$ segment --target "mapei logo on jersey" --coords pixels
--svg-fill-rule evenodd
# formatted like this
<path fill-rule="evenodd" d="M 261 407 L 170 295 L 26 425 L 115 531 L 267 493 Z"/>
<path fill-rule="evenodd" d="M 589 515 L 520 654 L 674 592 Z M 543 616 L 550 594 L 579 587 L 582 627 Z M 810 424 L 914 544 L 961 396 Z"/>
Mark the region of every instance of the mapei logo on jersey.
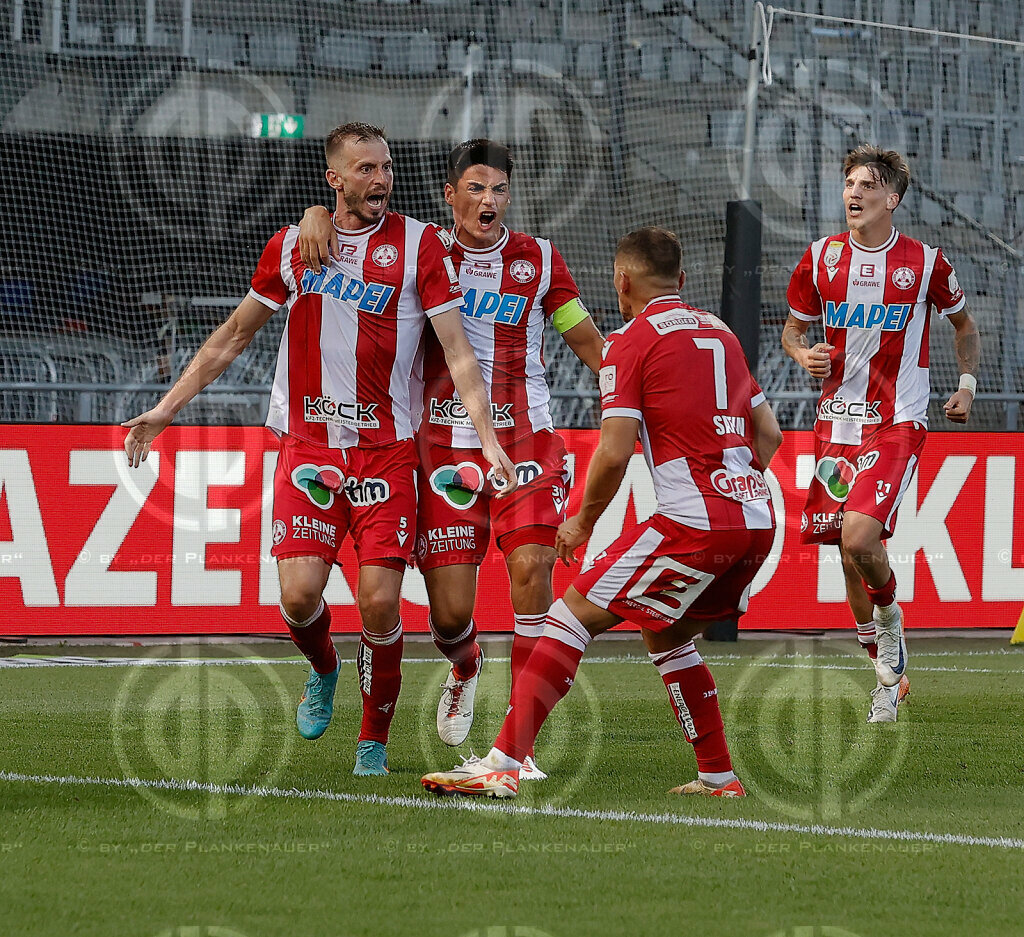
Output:
<path fill-rule="evenodd" d="M 839 502 L 843 502 L 847 499 L 859 472 L 854 465 L 843 457 L 824 457 L 816 463 L 814 475 L 824 485 L 832 499 Z"/>
<path fill-rule="evenodd" d="M 387 480 L 378 478 L 359 479 L 352 477 L 347 477 L 342 486 L 342 490 L 351 504 L 355 507 L 362 507 L 387 502 L 390 497 L 390 487 Z"/>
<path fill-rule="evenodd" d="M 394 264 L 397 260 L 399 256 L 399 251 L 396 246 L 389 244 L 383 244 L 374 249 L 371 256 L 372 261 L 378 266 L 385 268 Z"/>
<path fill-rule="evenodd" d="M 336 538 L 337 532 L 336 525 L 328 523 L 317 518 L 311 518 L 305 515 L 292 515 L 292 539 L 297 540 L 311 540 L 332 547 L 336 547 Z"/>
<path fill-rule="evenodd" d="M 380 427 L 380 421 L 374 416 L 378 403 L 363 404 L 339 402 L 328 396 L 313 398 L 305 395 L 303 404 L 304 420 L 308 423 L 331 423 L 358 429 L 375 429 Z"/>
<path fill-rule="evenodd" d="M 770 499 L 770 492 L 763 476 L 760 472 L 752 469 L 746 473 L 736 473 L 723 468 L 711 473 L 710 480 L 712 485 L 717 492 L 733 500 L 743 503 Z"/>
<path fill-rule="evenodd" d="M 829 300 L 825 305 L 824 316 L 826 326 L 834 328 L 851 328 L 868 329 L 880 327 L 882 331 L 899 331 L 904 329 L 914 304 L 910 303 L 888 304 L 873 304 L 859 303 L 852 305 L 847 302 L 836 303 Z"/>
<path fill-rule="evenodd" d="M 441 400 L 431 398 L 428 422 L 435 425 L 471 428 L 472 422 L 461 400 L 452 398 Z M 515 423 L 512 413 L 513 403 L 499 404 L 492 402 L 491 407 L 492 422 L 495 428 L 509 428 L 514 427 Z"/>
<path fill-rule="evenodd" d="M 909 290 L 915 285 L 917 277 L 914 270 L 907 266 L 901 266 L 893 271 L 891 275 L 891 281 L 898 289 L 905 290 Z"/>
<path fill-rule="evenodd" d="M 696 316 L 678 311 L 671 310 L 654 314 L 648 317 L 647 321 L 660 334 L 666 334 L 681 330 L 690 330 L 699 328 L 701 323 Z"/>
<path fill-rule="evenodd" d="M 533 263 L 524 259 L 518 259 L 511 262 L 508 269 L 509 274 L 516 282 L 525 284 L 532 281 L 536 276 L 536 269 Z"/>
<path fill-rule="evenodd" d="M 326 279 L 331 268 L 324 268 L 318 275 L 307 269 L 302 275 L 301 286 L 303 293 L 313 293 L 331 296 L 340 301 L 355 303 L 357 310 L 377 314 L 383 313 L 396 288 L 392 286 L 374 283 L 366 283 L 343 272 L 337 272 L 332 278 Z"/>
<path fill-rule="evenodd" d="M 505 294 L 471 288 L 465 292 L 462 312 L 469 318 L 478 318 L 493 317 L 496 322 L 513 325 L 517 325 L 522 318 L 528 303 L 527 297 L 513 294 Z"/>
<path fill-rule="evenodd" d="M 818 419 L 833 422 L 844 422 L 870 425 L 879 424 L 883 421 L 879 410 L 882 401 L 847 401 L 840 397 L 824 398 L 820 403 L 818 411 Z"/>

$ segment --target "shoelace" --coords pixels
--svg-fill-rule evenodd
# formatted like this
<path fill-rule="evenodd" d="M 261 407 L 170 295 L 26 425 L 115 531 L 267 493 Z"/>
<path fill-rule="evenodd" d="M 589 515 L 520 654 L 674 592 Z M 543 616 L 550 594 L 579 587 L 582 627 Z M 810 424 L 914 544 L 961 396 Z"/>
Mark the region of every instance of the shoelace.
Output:
<path fill-rule="evenodd" d="M 465 681 L 457 681 L 452 685 L 441 685 L 442 690 L 449 695 L 449 701 L 446 713 L 446 717 L 451 718 L 460 714 L 459 708 L 461 700 L 461 696 L 465 686 Z"/>
<path fill-rule="evenodd" d="M 323 687 L 323 682 L 319 674 L 313 672 L 305 683 L 305 700 L 308 701 L 310 713 L 316 715 L 322 714 L 325 710 L 324 701 L 324 697 L 320 691 Z"/>

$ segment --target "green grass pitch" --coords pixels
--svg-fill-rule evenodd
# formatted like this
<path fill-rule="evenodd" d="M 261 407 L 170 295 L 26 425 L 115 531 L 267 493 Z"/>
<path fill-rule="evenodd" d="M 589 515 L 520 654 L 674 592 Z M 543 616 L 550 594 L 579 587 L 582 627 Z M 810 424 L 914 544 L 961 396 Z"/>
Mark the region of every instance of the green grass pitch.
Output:
<path fill-rule="evenodd" d="M 589 650 L 574 688 L 544 729 L 537 752 L 550 780 L 523 785 L 513 806 L 429 797 L 418 784 L 421 773 L 453 765 L 458 753 L 437 740 L 433 715 L 446 668 L 429 643 L 407 642 L 402 694 L 389 747 L 391 776 L 359 780 L 351 775 L 359 711 L 351 640 L 338 641 L 344 663 L 333 724 L 323 739 L 307 743 L 294 732 L 294 709 L 306 671 L 287 645 L 32 649 L 33 653 L 227 660 L 234 663 L 201 665 L 150 663 L 110 666 L 0 666 L 0 934 L 154 937 L 370 937 L 569 937 L 573 935 L 699 935 L 703 937 L 934 937 L 947 934 L 1020 935 L 1024 926 L 1024 654 L 999 640 L 911 637 L 911 694 L 897 725 L 865 725 L 872 674 L 853 640 L 757 639 L 701 647 L 718 683 L 734 761 L 750 796 L 741 800 L 672 797 L 666 790 L 695 776 L 694 759 L 668 707 L 662 682 L 635 640 L 599 640 Z M 469 744 L 486 752 L 501 721 L 508 693 L 507 642 L 492 641 Z M 27 660 L 23 649 L 5 648 L 0 664 Z"/>

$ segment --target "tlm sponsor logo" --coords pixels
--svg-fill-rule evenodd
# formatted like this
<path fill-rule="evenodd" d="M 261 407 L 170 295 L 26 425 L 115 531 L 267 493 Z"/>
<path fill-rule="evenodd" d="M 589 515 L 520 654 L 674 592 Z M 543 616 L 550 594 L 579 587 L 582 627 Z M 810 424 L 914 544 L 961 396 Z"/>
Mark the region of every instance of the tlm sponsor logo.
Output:
<path fill-rule="evenodd" d="M 472 427 L 472 422 L 461 399 L 452 398 L 440 400 L 431 397 L 429 423 L 436 425 L 467 427 Z M 492 422 L 496 428 L 509 428 L 515 425 L 512 414 L 513 403 L 499 404 L 491 402 L 491 409 Z"/>
<path fill-rule="evenodd" d="M 380 427 L 380 421 L 374 416 L 378 403 L 369 404 L 340 402 L 327 395 L 314 398 L 305 395 L 303 404 L 304 420 L 308 423 L 331 423 L 359 429 L 374 429 Z"/>
<path fill-rule="evenodd" d="M 818 418 L 824 421 L 857 423 L 862 424 L 878 424 L 882 422 L 882 418 L 879 412 L 881 401 L 847 401 L 840 397 L 824 398 L 819 405 Z"/>
<path fill-rule="evenodd" d="M 342 485 L 342 490 L 352 505 L 358 507 L 382 503 L 387 501 L 390 496 L 390 487 L 387 481 L 379 478 L 359 479 L 348 477 Z"/>

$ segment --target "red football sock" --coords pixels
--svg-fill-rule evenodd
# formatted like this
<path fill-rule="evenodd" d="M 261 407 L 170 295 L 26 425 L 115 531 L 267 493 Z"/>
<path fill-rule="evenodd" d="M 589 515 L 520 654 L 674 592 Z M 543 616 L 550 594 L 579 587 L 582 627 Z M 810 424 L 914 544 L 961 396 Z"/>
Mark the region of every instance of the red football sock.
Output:
<path fill-rule="evenodd" d="M 571 687 L 581 659 L 591 636 L 563 602 L 559 599 L 551 608 L 547 620 L 554 634 L 547 633 L 536 641 L 535 646 L 517 680 L 508 711 L 494 746 L 501 752 L 520 762 L 530 754 L 541 727 L 555 706 Z"/>
<path fill-rule="evenodd" d="M 866 651 L 869 657 L 874 660 L 877 656 L 876 629 L 874 621 L 864 623 L 857 622 L 858 640 L 860 644 Z"/>
<path fill-rule="evenodd" d="M 547 614 L 543 613 L 535 615 L 515 615 L 515 622 L 513 639 L 511 651 L 511 686 L 510 697 L 515 688 L 517 679 L 543 632 Z"/>
<path fill-rule="evenodd" d="M 699 772 L 703 774 L 731 773 L 732 767 L 717 696 L 717 688 L 710 672 L 692 642 L 687 644 L 662 654 L 650 655 L 662 676 L 667 689 L 671 706 L 688 741 L 693 745 Z"/>
<path fill-rule="evenodd" d="M 360 689 L 363 701 L 363 716 L 358 740 L 372 740 L 386 744 L 401 686 L 401 662 L 403 650 L 402 624 L 400 619 L 394 629 L 386 635 L 369 634 L 364 628 L 358 648 L 356 662 Z"/>
<path fill-rule="evenodd" d="M 309 660 L 314 670 L 320 674 L 332 673 L 338 664 L 338 657 L 330 636 L 331 610 L 321 598 L 318 608 L 306 622 L 297 622 L 292 619 L 281 608 L 281 613 L 293 641 L 302 654 Z"/>
<path fill-rule="evenodd" d="M 467 680 L 475 675 L 480 649 L 476 640 L 478 632 L 475 621 L 471 620 L 469 624 L 462 633 L 452 638 L 441 637 L 435 629 L 433 621 L 427 618 L 435 646 L 452 663 L 454 675 L 457 680 Z"/>
<path fill-rule="evenodd" d="M 875 606 L 882 607 L 886 607 L 895 603 L 896 584 L 895 575 L 891 572 L 888 580 L 885 585 L 879 588 L 875 588 L 869 585 L 866 581 L 862 580 L 863 585 L 869 599 Z"/>

